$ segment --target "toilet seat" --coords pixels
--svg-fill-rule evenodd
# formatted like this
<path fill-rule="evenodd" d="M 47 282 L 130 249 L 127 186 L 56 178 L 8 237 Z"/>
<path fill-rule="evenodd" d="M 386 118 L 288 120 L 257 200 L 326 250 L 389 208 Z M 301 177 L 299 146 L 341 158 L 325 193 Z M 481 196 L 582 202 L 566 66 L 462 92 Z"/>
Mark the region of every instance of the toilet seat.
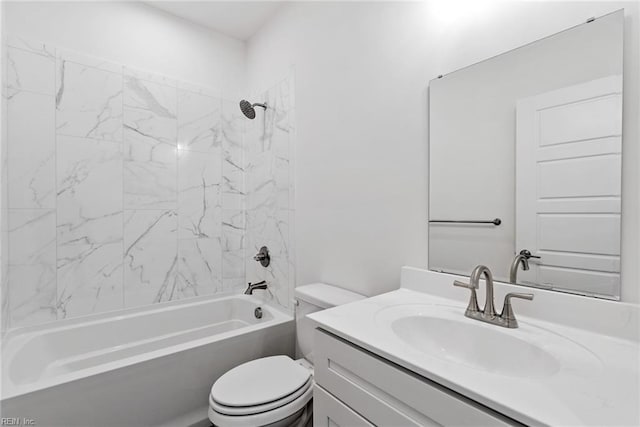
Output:
<path fill-rule="evenodd" d="M 209 418 L 215 425 L 230 426 L 255 426 L 266 425 L 277 422 L 291 416 L 304 409 L 312 397 L 314 383 L 312 374 L 312 370 L 286 356 L 273 356 L 247 362 L 227 372 L 214 383 L 209 396 Z"/>
<path fill-rule="evenodd" d="M 309 380 L 300 388 L 289 395 L 277 400 L 265 404 L 253 406 L 229 406 L 223 405 L 217 402 L 210 396 L 209 401 L 210 407 L 220 414 L 239 416 L 249 415 L 269 411 L 283 406 L 297 399 L 313 386 L 313 379 L 309 377 Z"/>
<path fill-rule="evenodd" d="M 311 386 L 297 399 L 284 406 L 268 411 L 251 415 L 241 416 L 237 416 L 221 414 L 209 407 L 208 412 L 208 416 L 215 426 L 232 427 L 246 427 L 267 426 L 289 418 L 304 411 L 311 400 L 313 395 L 313 386 Z"/>
<path fill-rule="evenodd" d="M 213 400 L 221 405 L 235 407 L 251 407 L 265 404 L 279 400 L 298 390 L 307 382 L 311 375 L 310 371 L 287 356 L 279 355 L 252 360 L 230 370 L 220 377 L 213 385 L 210 393 Z"/>

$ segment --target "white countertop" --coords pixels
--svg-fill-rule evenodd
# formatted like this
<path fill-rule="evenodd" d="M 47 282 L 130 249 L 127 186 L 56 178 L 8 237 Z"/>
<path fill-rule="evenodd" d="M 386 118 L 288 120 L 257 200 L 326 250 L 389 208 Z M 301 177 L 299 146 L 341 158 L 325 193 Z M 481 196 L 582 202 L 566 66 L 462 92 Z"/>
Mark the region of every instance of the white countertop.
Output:
<path fill-rule="evenodd" d="M 618 337 L 561 323 L 552 323 L 518 314 L 520 305 L 513 307 L 521 327 L 506 331 L 526 340 L 540 329 L 567 338 L 575 345 L 583 347 L 593 356 L 587 368 L 566 363 L 554 375 L 538 377 L 508 376 L 482 370 L 429 355 L 408 344 L 397 336 L 381 315 L 381 310 L 393 306 L 421 306 L 421 310 L 428 310 L 429 304 L 459 311 L 460 321 L 473 322 L 477 327 L 500 328 L 464 317 L 466 302 L 408 289 L 401 289 L 392 292 L 308 315 L 320 327 L 399 365 L 472 399 L 494 410 L 525 424 L 532 425 L 564 425 L 625 426 L 640 424 L 640 383 L 639 376 L 640 346 L 636 340 Z M 501 308 L 501 300 L 496 299 L 497 310 Z M 482 286 L 480 294 L 485 294 Z M 535 304 L 536 300 L 526 303 Z M 524 372 L 528 367 L 522 366 Z"/>

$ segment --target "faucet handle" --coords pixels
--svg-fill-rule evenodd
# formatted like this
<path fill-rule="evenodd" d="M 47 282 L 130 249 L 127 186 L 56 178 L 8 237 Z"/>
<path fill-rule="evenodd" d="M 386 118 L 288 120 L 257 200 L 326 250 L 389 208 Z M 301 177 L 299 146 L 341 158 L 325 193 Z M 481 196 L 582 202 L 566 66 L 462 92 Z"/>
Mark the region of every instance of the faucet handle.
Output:
<path fill-rule="evenodd" d="M 504 326 L 511 328 L 518 328 L 518 323 L 515 317 L 512 306 L 511 301 L 512 298 L 516 298 L 530 300 L 534 300 L 534 295 L 530 293 L 509 293 L 505 296 L 502 313 L 501 312 L 500 317 L 504 323 Z"/>
<path fill-rule="evenodd" d="M 529 300 L 533 300 L 534 298 L 534 294 L 528 293 L 508 293 L 505 297 L 505 303 L 509 302 L 511 298 L 516 298 Z"/>
<path fill-rule="evenodd" d="M 477 289 L 478 285 L 474 283 L 465 283 L 454 279 L 453 285 L 459 287 L 463 287 L 469 289 L 471 292 L 469 302 L 467 307 L 465 311 L 465 315 L 468 316 L 481 312 L 480 311 L 477 300 L 476 287 Z"/>
<path fill-rule="evenodd" d="M 541 259 L 541 257 L 539 256 L 532 255 L 532 253 L 527 249 L 522 249 L 519 254 L 525 257 L 527 260 L 533 258 L 537 259 Z"/>
<path fill-rule="evenodd" d="M 466 283 L 456 280 L 454 280 L 453 284 L 454 286 L 467 288 L 473 290 L 477 289 L 479 285 L 471 283 Z"/>

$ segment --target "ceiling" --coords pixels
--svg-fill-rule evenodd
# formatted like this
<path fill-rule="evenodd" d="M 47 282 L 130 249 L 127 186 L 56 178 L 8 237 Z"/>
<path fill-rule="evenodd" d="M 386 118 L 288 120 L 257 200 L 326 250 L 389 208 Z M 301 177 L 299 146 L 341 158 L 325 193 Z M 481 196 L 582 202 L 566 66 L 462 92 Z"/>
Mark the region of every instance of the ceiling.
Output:
<path fill-rule="evenodd" d="M 284 1 L 155 1 L 151 0 L 146 3 L 172 14 L 196 23 L 232 37 L 242 40 L 248 39 L 264 25 L 276 12 L 282 5 Z"/>

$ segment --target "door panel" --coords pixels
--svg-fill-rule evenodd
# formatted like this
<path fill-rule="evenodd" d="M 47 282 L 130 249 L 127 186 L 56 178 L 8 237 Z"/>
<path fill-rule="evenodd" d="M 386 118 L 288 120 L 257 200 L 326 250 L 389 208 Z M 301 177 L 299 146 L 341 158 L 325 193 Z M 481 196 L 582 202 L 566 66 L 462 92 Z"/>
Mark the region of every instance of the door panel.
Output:
<path fill-rule="evenodd" d="M 563 290 L 618 298 L 620 285 L 621 135 L 622 82 L 620 76 L 610 76 L 520 100 L 517 105 L 516 156 L 516 252 L 526 248 L 541 259 L 529 259 L 531 270 L 519 272 L 519 281 Z"/>

